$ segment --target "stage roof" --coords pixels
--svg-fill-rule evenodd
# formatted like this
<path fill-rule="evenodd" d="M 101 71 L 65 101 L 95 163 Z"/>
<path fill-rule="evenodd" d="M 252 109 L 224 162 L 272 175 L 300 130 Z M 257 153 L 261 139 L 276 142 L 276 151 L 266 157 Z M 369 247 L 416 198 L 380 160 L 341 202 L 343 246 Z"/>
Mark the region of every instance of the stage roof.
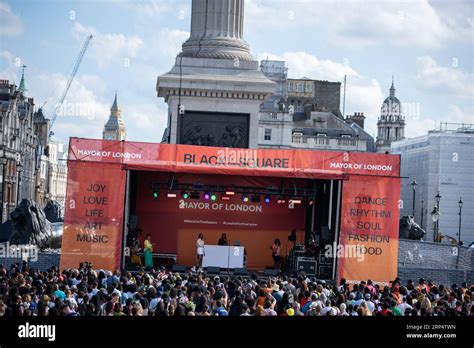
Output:
<path fill-rule="evenodd" d="M 325 151 L 292 149 L 287 150 L 273 149 L 242 149 L 166 144 L 75 138 L 70 138 L 68 161 L 77 161 L 87 163 L 107 163 L 113 165 L 122 165 L 124 169 L 131 170 L 163 171 L 167 172 L 259 176 L 286 177 L 317 179 L 343 179 L 351 175 L 362 175 L 392 177 L 397 178 L 400 174 L 400 155 L 394 155 L 354 152 Z"/>

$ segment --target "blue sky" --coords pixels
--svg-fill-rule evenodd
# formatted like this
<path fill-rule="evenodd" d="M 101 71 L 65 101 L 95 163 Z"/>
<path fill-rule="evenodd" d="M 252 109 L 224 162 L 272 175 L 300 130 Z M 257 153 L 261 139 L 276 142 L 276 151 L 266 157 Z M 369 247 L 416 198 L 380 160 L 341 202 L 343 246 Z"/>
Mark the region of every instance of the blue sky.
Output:
<path fill-rule="evenodd" d="M 398 96 L 404 107 L 407 121 L 406 136 L 411 137 L 424 134 L 440 121 L 474 123 L 473 40 L 474 13 L 472 1 L 448 0 L 429 1 L 425 0 L 397 1 L 246 0 L 244 36 L 251 46 L 252 54 L 260 60 L 268 57 L 287 61 L 290 77 L 306 77 L 340 82 L 348 74 L 346 114 L 363 111 L 367 116 L 366 127 L 373 135 L 376 131 L 376 122 L 383 99 L 387 96 L 393 72 Z M 167 107 L 162 99 L 157 98 L 155 89 L 157 76 L 171 69 L 176 55 L 189 34 L 191 0 L 151 0 L 129 1 L 96 0 L 66 1 L 0 0 L 0 78 L 19 82 L 22 64 L 27 65 L 26 76 L 28 93 L 40 107 L 45 101 L 45 114 L 50 116 L 64 86 L 68 75 L 87 35 L 94 34 L 95 38 L 87 52 L 54 129 L 57 140 L 66 141 L 69 136 L 100 137 L 117 89 L 129 140 L 160 142 L 166 123 Z"/>

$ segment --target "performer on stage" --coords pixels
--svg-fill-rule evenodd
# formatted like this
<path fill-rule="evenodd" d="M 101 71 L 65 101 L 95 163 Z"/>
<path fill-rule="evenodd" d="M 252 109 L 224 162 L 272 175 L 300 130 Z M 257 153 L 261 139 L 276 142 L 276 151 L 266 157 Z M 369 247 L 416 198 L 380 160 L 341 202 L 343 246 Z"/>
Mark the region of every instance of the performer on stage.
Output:
<path fill-rule="evenodd" d="M 153 259 L 152 254 L 153 250 L 153 246 L 151 242 L 151 235 L 149 234 L 147 234 L 147 236 L 144 242 L 144 251 L 145 267 L 149 268 L 153 268 Z"/>
<path fill-rule="evenodd" d="M 133 243 L 132 241 L 131 254 L 131 261 L 134 266 L 137 266 L 142 267 L 142 262 L 140 257 L 138 254 L 138 253 L 140 250 L 139 240 L 138 239 L 134 239 Z"/>
<path fill-rule="evenodd" d="M 272 257 L 274 261 L 274 265 L 275 269 L 280 271 L 281 265 L 281 243 L 279 239 L 277 239 L 279 238 L 275 239 L 274 243 L 271 247 L 272 253 Z"/>
<path fill-rule="evenodd" d="M 225 233 L 224 232 L 218 242 L 218 245 L 221 246 L 227 246 L 228 244 L 227 237 Z"/>
<path fill-rule="evenodd" d="M 197 255 L 197 261 L 196 266 L 198 269 L 198 271 L 202 271 L 202 266 L 203 258 L 205 254 L 205 248 L 204 250 L 205 241 L 204 237 L 202 233 L 201 232 L 198 236 L 197 243 L 196 241 Z"/>

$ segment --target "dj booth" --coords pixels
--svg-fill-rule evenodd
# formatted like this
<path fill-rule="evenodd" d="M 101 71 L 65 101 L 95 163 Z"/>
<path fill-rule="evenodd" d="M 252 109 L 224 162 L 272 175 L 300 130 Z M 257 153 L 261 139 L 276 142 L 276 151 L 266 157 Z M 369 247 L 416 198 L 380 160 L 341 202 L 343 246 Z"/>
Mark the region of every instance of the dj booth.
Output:
<path fill-rule="evenodd" d="M 205 254 L 203 258 L 203 267 L 216 267 L 228 269 L 243 268 L 244 264 L 245 248 L 240 246 L 225 246 L 209 245 L 205 245 L 204 250 L 205 250 Z"/>

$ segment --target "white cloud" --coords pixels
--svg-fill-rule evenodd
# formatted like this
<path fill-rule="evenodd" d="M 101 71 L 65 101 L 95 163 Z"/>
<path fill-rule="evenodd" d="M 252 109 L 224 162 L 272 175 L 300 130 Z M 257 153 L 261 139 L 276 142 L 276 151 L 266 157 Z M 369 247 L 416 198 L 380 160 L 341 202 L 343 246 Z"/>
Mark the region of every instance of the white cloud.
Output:
<path fill-rule="evenodd" d="M 102 69 L 113 63 L 123 65 L 126 63 L 126 59 L 130 60 L 137 57 L 138 53 L 143 46 L 143 42 L 141 38 L 135 35 L 131 36 L 127 36 L 123 34 L 107 33 L 101 33 L 92 27 L 86 27 L 77 21 L 73 27 L 73 37 L 82 43 L 88 35 L 94 35 L 94 38 L 89 49 L 91 52 L 89 53 L 96 62 L 98 67 Z"/>
<path fill-rule="evenodd" d="M 472 39 L 472 34 L 466 24 L 455 20 L 452 15 L 439 11 L 426 0 L 400 1 L 355 1 L 303 0 L 287 2 L 279 2 L 264 0 L 250 0 L 246 2 L 247 9 L 246 18 L 250 29 L 256 32 L 272 28 L 285 29 L 292 27 L 297 27 L 299 32 L 309 35 L 315 31 L 328 37 L 329 42 L 346 47 L 365 47 L 371 45 L 385 43 L 403 46 L 432 47 L 440 47 L 449 40 L 463 40 L 469 43 Z"/>
<path fill-rule="evenodd" d="M 162 66 L 166 65 L 167 71 L 171 68 L 177 55 L 181 50 L 182 44 L 186 41 L 189 36 L 189 32 L 179 30 L 175 29 L 163 28 L 153 35 L 147 42 L 147 49 L 142 52 L 140 56 L 144 61 L 149 62 L 156 66 Z"/>
<path fill-rule="evenodd" d="M 144 21 L 149 23 L 148 21 L 152 18 L 156 19 L 157 17 L 171 15 L 181 20 L 189 19 L 191 10 L 189 3 L 180 3 L 175 0 L 149 0 L 145 2 L 132 2 L 132 6 L 131 10 L 133 10 L 137 13 L 138 17 Z"/>
<path fill-rule="evenodd" d="M 5 51 L 0 51 L 0 62 L 1 62 L 0 66 L 1 66 L 5 67 L 0 71 L 0 78 L 10 80 L 10 82 L 14 82 L 18 83 L 19 81 L 18 82 L 17 68 L 15 62 L 16 57 L 9 51 L 3 50 Z"/>
<path fill-rule="evenodd" d="M 10 7 L 7 3 L 0 2 L 0 37 L 14 37 L 19 35 L 23 33 L 24 29 L 23 25 L 20 18 L 12 12 Z"/>
<path fill-rule="evenodd" d="M 456 105 L 449 105 L 449 109 L 447 117 L 448 122 L 455 123 L 463 123 L 474 124 L 474 113 L 472 109 L 469 111 L 462 108 Z"/>
<path fill-rule="evenodd" d="M 428 91 L 444 95 L 448 94 L 452 94 L 463 97 L 474 99 L 474 74 L 464 72 L 458 68 L 452 67 L 452 68 L 440 66 L 437 63 L 431 56 L 417 57 L 418 71 L 416 78 L 417 84 L 422 88 Z"/>
<path fill-rule="evenodd" d="M 109 111 L 112 100 L 108 101 L 100 97 L 104 83 L 99 76 L 91 75 L 78 76 L 74 81 L 61 109 L 60 109 L 54 126 L 53 131 L 59 137 L 66 139 L 70 136 L 86 136 L 93 137 L 101 136 L 101 132 L 104 124 L 109 114 Z M 39 107 L 46 101 L 47 103 L 44 108 L 45 117 L 52 118 L 56 107 L 67 80 L 67 76 L 62 74 L 39 74 L 30 77 L 29 89 L 34 92 L 35 102 Z M 50 86 L 46 90 L 44 86 Z"/>

